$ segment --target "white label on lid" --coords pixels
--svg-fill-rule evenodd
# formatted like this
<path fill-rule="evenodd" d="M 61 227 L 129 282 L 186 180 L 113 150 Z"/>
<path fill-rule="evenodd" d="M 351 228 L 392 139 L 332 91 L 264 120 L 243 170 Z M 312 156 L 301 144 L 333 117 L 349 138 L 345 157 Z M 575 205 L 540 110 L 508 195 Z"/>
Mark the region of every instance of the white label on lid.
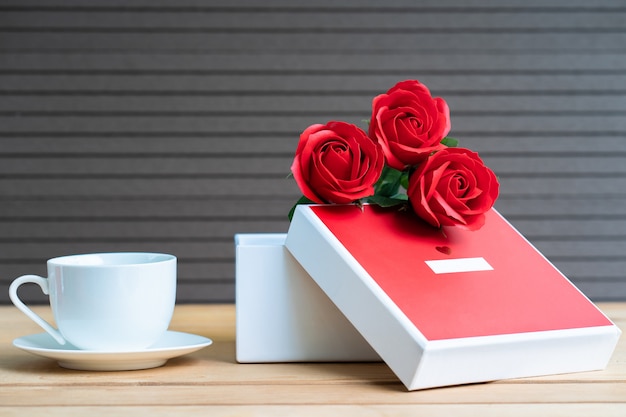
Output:
<path fill-rule="evenodd" d="M 477 257 L 473 258 L 461 258 L 438 260 L 427 260 L 425 262 L 435 274 L 455 273 L 466 272 L 484 271 L 493 270 L 493 267 L 482 257 Z"/>

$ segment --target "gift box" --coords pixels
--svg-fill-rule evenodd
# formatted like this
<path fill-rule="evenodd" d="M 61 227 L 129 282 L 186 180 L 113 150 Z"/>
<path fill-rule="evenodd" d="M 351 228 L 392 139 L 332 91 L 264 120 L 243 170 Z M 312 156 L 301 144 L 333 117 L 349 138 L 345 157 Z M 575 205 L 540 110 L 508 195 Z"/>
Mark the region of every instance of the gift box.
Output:
<path fill-rule="evenodd" d="M 284 247 L 286 234 L 239 234 L 235 236 L 236 250 L 236 361 L 243 363 L 274 362 L 306 362 L 381 361 L 379 357 Z"/>
<path fill-rule="evenodd" d="M 478 230 L 470 231 L 457 227 L 433 228 L 418 218 L 409 210 L 385 209 L 367 205 L 298 205 L 291 223 L 285 245 L 294 257 L 404 384 L 410 390 L 503 379 L 604 369 L 620 337 L 620 330 L 535 248 L 494 209 L 487 211 L 485 225 Z"/>

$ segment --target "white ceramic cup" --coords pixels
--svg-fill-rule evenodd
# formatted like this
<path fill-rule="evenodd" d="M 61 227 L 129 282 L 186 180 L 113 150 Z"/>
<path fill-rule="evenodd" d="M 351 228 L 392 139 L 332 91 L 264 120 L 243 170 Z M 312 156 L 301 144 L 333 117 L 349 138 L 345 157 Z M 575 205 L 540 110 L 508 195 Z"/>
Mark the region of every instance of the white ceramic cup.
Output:
<path fill-rule="evenodd" d="M 48 278 L 35 275 L 25 275 L 15 279 L 9 287 L 10 299 L 19 309 L 44 329 L 61 345 L 68 343 L 80 349 L 114 352 L 134 351 L 144 349 L 156 342 L 167 330 L 174 311 L 176 290 L 176 256 L 154 253 L 102 253 L 65 256 L 47 260 Z M 57 330 L 26 306 L 19 298 L 17 292 L 19 286 L 26 283 L 34 283 L 39 285 L 44 293 L 48 295 Z"/>

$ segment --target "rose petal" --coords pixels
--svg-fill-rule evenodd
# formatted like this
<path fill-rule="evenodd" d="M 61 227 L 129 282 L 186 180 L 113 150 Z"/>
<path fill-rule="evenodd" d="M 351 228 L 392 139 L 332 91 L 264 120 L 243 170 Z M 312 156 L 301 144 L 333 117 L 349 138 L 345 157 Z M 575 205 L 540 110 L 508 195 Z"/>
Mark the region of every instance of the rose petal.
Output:
<path fill-rule="evenodd" d="M 445 148 L 440 142 L 450 130 L 449 108 L 443 99 L 432 97 L 429 90 L 422 84 L 415 80 L 406 80 L 395 85 L 386 94 L 375 97 L 372 103 L 372 114 L 369 131 L 370 137 L 377 140 L 383 148 L 389 166 L 396 169 L 402 170 L 408 166 L 415 166 L 421 163 L 427 155 L 434 151 Z"/>
<path fill-rule="evenodd" d="M 497 197 L 499 185 L 494 173 L 484 165 L 478 154 L 463 148 L 448 148 L 432 154 L 410 177 L 408 191 L 409 201 L 416 214 L 432 225 L 451 225 L 460 226 L 470 230 L 475 230 L 484 224 L 484 213 L 492 207 Z"/>
<path fill-rule="evenodd" d="M 352 157 L 350 150 L 347 146 L 338 146 L 338 144 L 331 144 L 325 148 L 325 149 L 320 155 L 320 162 L 337 180 L 350 178 L 353 174 Z"/>
<path fill-rule="evenodd" d="M 291 169 L 297 184 L 305 196 L 315 202 L 342 203 L 347 203 L 374 194 L 374 185 L 380 176 L 384 163 L 384 156 L 382 148 L 378 143 L 369 138 L 365 132 L 354 125 L 343 122 L 330 122 L 325 125 L 313 125 L 302 132 Z"/>

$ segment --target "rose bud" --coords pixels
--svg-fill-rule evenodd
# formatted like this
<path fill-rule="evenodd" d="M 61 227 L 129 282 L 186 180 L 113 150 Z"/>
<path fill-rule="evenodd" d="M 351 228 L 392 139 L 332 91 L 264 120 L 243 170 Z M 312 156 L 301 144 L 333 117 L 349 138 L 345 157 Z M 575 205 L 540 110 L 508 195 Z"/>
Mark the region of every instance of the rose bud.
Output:
<path fill-rule="evenodd" d="M 381 147 L 355 125 L 343 122 L 331 121 L 325 125 L 319 124 L 312 125 L 302 132 L 291 169 L 296 182 L 305 197 L 317 203 L 336 203 L 340 204 L 349 203 L 374 194 L 374 185 L 380 176 L 384 163 L 384 157 Z"/>
<path fill-rule="evenodd" d="M 447 148 L 433 154 L 410 175 L 407 193 L 413 210 L 424 220 L 435 227 L 448 226 L 460 226 L 470 230 L 478 230 L 484 223 L 484 213 L 491 209 L 497 198 L 499 190 L 499 184 L 493 171 L 487 167 L 476 153 L 464 148 Z"/>
<path fill-rule="evenodd" d="M 374 98 L 372 104 L 372 114 L 369 129 L 369 136 L 381 143 L 389 166 L 402 171 L 407 167 L 417 165 L 434 151 L 446 148 L 440 142 L 451 130 L 450 111 L 445 99 L 432 97 L 430 92 L 425 85 L 415 80 L 406 80 L 398 83 L 387 92 Z"/>

